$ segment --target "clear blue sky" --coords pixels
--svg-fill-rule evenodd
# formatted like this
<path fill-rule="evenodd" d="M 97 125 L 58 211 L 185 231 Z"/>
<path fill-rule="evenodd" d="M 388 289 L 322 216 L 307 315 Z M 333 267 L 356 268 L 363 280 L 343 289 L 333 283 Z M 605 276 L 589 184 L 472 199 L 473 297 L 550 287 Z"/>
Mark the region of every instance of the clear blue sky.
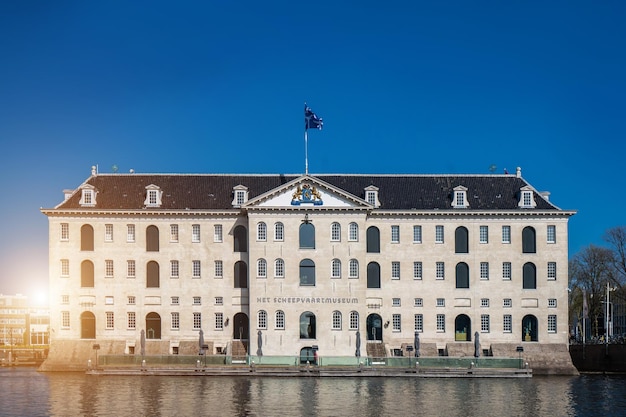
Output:
<path fill-rule="evenodd" d="M 75 188 L 88 177 L 91 164 L 108 173 L 115 164 L 121 172 L 238 173 L 304 173 L 303 102 L 324 118 L 324 130 L 309 134 L 310 173 L 453 173 L 488 174 L 490 165 L 496 165 L 498 174 L 521 165 L 524 177 L 540 191 L 551 191 L 551 200 L 561 208 L 580 211 L 570 222 L 570 255 L 591 243 L 600 243 L 605 229 L 624 224 L 626 201 L 623 155 L 626 127 L 626 1 L 554 1 L 319 1 L 287 1 L 86 1 L 21 1 L 0 3 L 0 202 L 0 224 L 4 237 L 0 243 L 0 293 L 47 291 L 47 220 L 38 209 L 59 204 L 64 188 Z"/>

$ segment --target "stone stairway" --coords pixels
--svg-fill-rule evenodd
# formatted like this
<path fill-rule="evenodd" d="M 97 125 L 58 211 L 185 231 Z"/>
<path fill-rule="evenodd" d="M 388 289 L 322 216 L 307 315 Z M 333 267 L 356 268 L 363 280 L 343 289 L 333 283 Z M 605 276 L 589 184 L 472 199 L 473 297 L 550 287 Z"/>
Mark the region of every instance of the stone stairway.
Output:
<path fill-rule="evenodd" d="M 385 345 L 383 343 L 379 342 L 368 342 L 366 346 L 366 350 L 367 354 L 368 357 L 377 358 L 383 358 L 387 356 L 386 351 Z"/>
<path fill-rule="evenodd" d="M 246 361 L 247 351 L 247 342 L 240 340 L 233 340 L 231 347 L 231 354 L 233 363 L 240 361 Z"/>

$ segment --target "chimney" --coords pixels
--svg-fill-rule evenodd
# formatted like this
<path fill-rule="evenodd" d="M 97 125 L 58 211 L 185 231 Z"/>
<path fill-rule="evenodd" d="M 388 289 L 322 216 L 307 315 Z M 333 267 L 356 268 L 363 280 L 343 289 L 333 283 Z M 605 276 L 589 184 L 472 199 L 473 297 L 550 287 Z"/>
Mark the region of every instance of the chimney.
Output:
<path fill-rule="evenodd" d="M 549 201 L 549 198 L 551 193 L 548 191 L 543 191 L 539 193 L 546 201 Z"/>
<path fill-rule="evenodd" d="M 92 176 L 96 176 L 97 174 L 97 169 L 95 165 L 91 167 L 91 174 Z"/>
<path fill-rule="evenodd" d="M 517 178 L 521 178 L 521 167 L 517 167 L 516 170 L 516 176 Z"/>
<path fill-rule="evenodd" d="M 64 201 L 66 201 L 70 198 L 73 193 L 73 190 L 69 189 L 65 189 L 63 190 L 64 196 Z"/>

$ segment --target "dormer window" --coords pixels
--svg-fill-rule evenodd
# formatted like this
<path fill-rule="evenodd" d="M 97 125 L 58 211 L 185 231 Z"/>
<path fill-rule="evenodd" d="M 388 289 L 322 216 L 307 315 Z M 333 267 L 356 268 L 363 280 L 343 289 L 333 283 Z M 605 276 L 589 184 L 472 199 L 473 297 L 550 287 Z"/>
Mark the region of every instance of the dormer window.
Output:
<path fill-rule="evenodd" d="M 159 186 L 152 184 L 145 187 L 147 191 L 146 194 L 146 198 L 143 204 L 147 207 L 160 207 L 162 203 L 161 199 L 162 195 L 162 192 Z"/>
<path fill-rule="evenodd" d="M 378 198 L 378 194 L 379 188 L 372 185 L 370 186 L 365 188 L 365 200 L 371 205 L 375 207 L 379 207 L 380 206 L 380 202 Z"/>
<path fill-rule="evenodd" d="M 248 188 L 242 185 L 237 186 L 233 188 L 233 193 L 234 197 L 232 203 L 233 207 L 239 207 L 246 203 L 248 200 Z"/>
<path fill-rule="evenodd" d="M 517 207 L 526 208 L 532 208 L 536 207 L 536 203 L 534 199 L 534 192 L 530 186 L 525 186 L 520 189 L 520 199 Z"/>
<path fill-rule="evenodd" d="M 462 186 L 458 186 L 453 189 L 453 196 L 452 207 L 457 208 L 469 208 L 469 203 L 467 197 L 467 192 L 468 188 Z"/>
<path fill-rule="evenodd" d="M 90 185 L 85 185 L 82 189 L 81 200 L 80 198 L 79 204 L 83 207 L 94 207 L 96 204 L 96 195 L 97 193 L 94 187 Z"/>

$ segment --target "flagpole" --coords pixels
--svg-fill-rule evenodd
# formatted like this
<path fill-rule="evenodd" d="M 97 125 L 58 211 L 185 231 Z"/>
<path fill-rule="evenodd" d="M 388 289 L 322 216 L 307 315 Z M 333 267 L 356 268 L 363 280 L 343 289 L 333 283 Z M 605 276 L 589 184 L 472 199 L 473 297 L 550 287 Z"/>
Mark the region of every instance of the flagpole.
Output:
<path fill-rule="evenodd" d="M 304 135 L 305 141 L 305 175 L 308 175 L 308 132 L 306 128 L 305 129 Z"/>

